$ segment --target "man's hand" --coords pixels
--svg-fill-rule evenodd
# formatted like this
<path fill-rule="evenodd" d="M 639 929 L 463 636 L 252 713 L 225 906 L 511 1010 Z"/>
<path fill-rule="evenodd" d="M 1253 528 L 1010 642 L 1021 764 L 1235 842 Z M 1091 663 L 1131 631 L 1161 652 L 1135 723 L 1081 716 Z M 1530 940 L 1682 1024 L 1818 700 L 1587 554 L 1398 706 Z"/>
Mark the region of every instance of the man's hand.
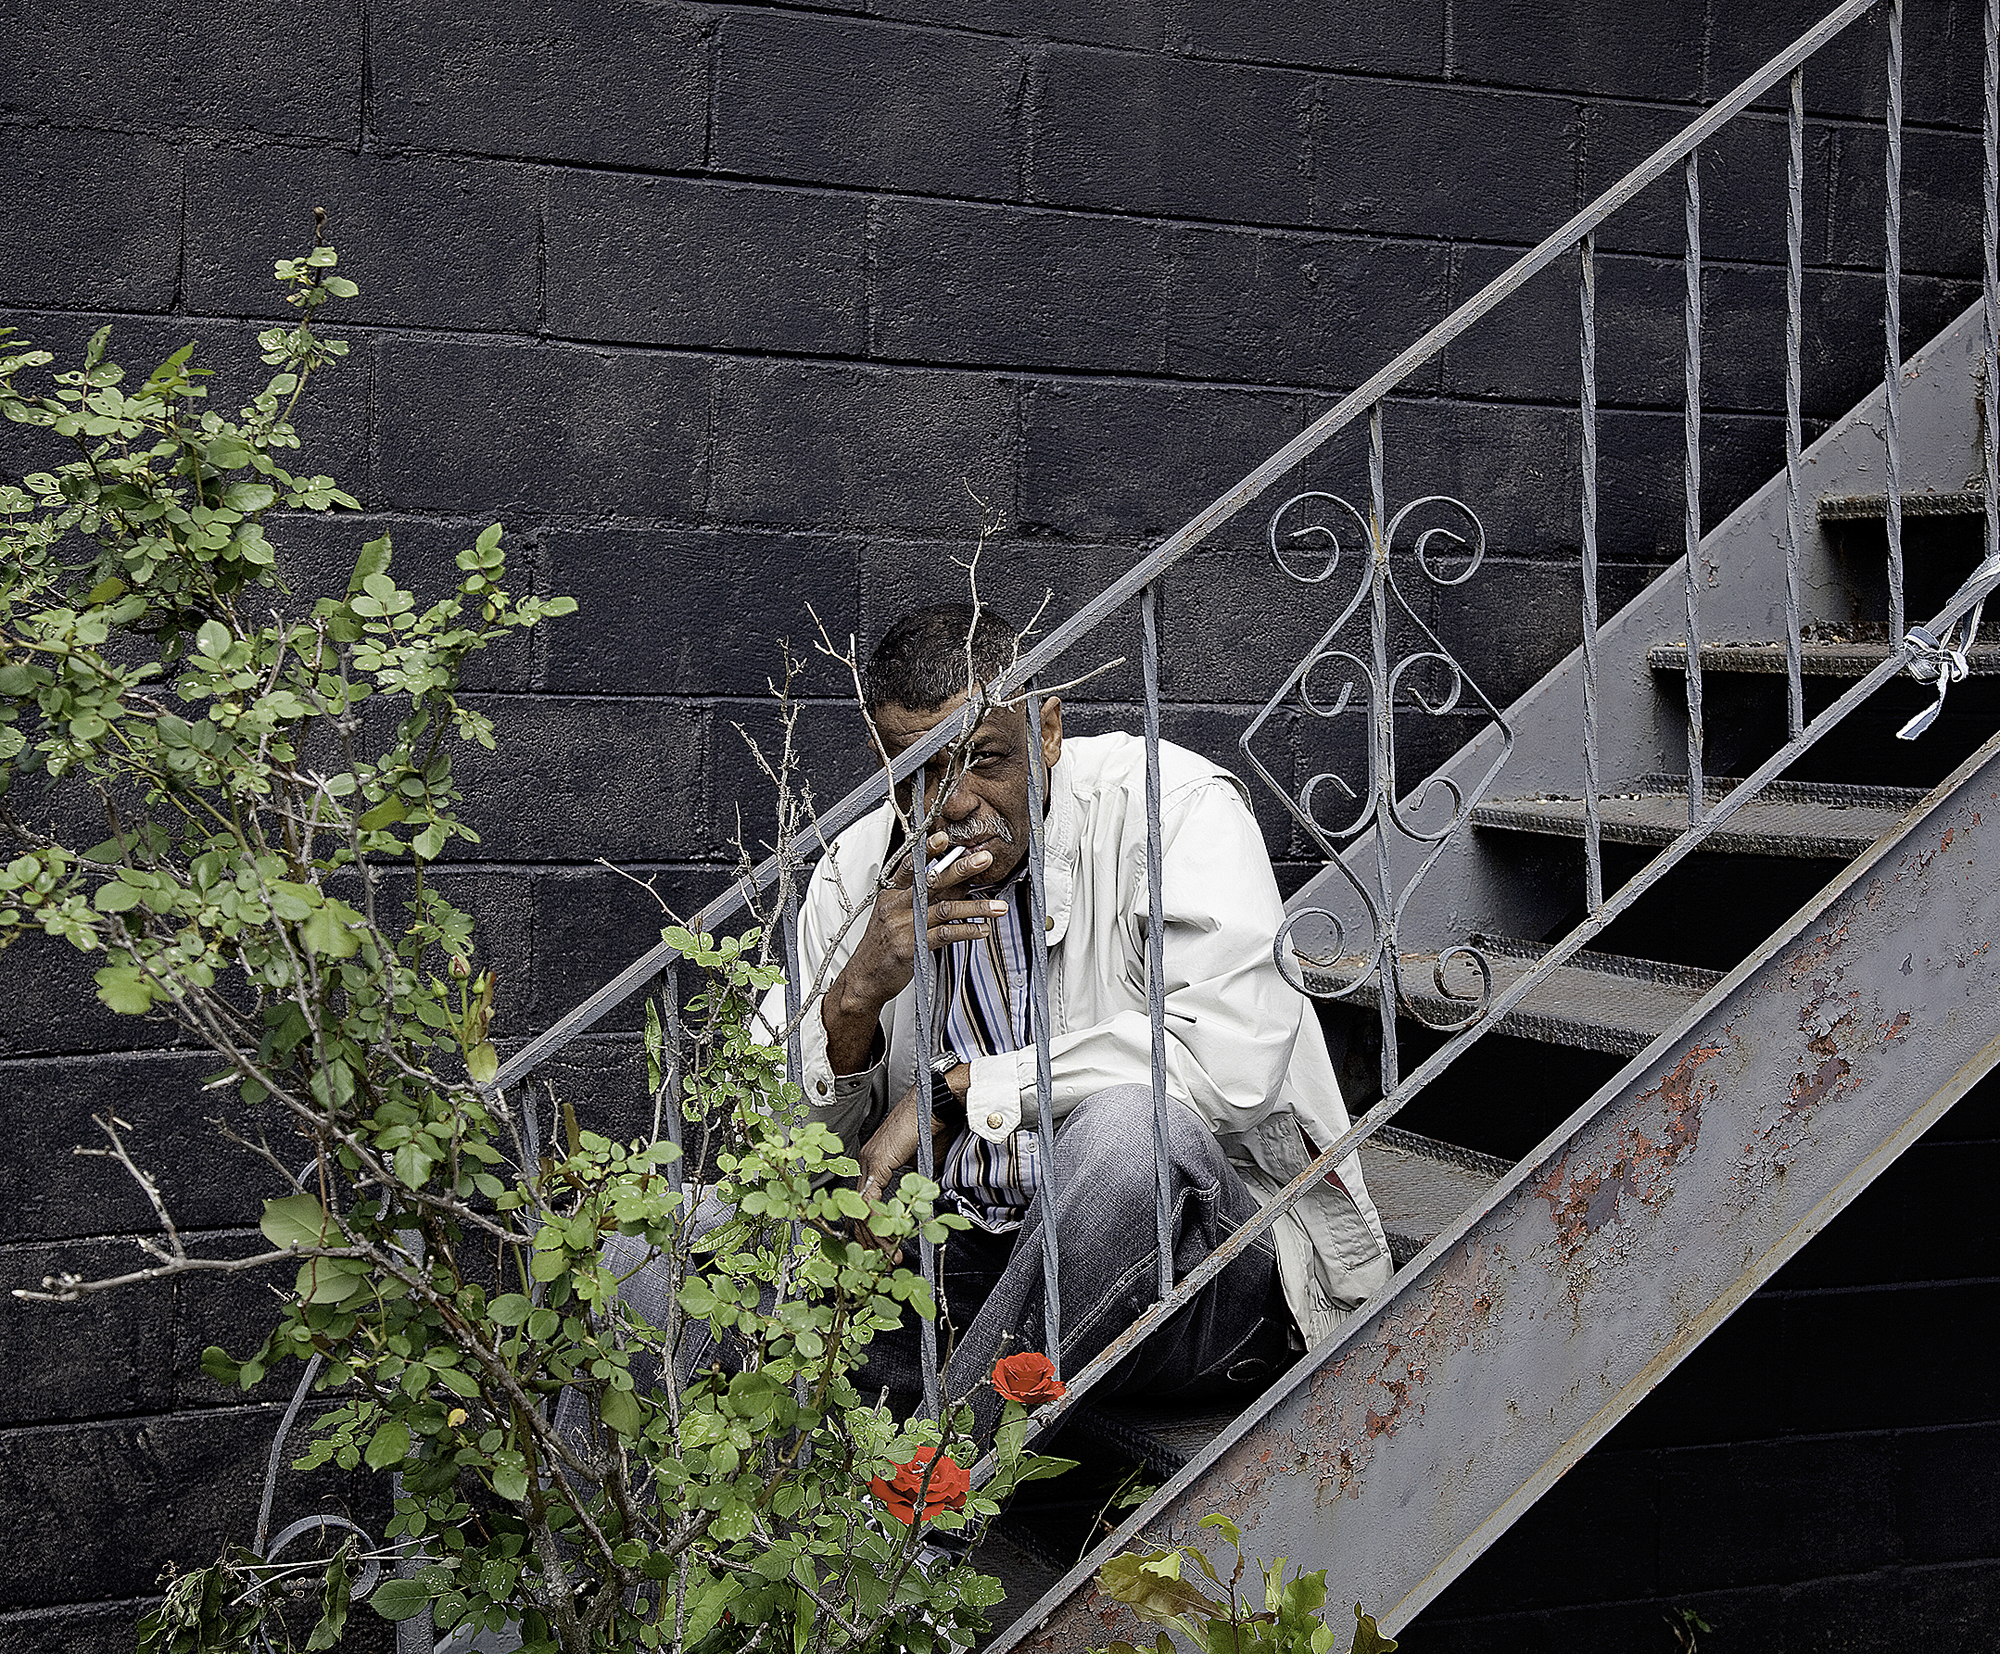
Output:
<path fill-rule="evenodd" d="M 860 1151 L 858 1191 L 871 1208 L 879 1202 L 902 1172 L 914 1162 L 919 1146 L 920 1110 L 930 1107 L 930 1086 L 925 1082 L 911 1086 Z M 876 1239 L 864 1220 L 855 1221 L 856 1238 L 879 1247 L 887 1257 L 895 1255 L 899 1244 Z M 962 1063 L 947 1076 L 947 1083 L 962 1097 L 969 1082 L 969 1068 Z M 933 1119 L 934 1140 L 943 1127 Z"/>
<path fill-rule="evenodd" d="M 829 1061 L 835 1074 L 856 1074 L 868 1066 L 882 1009 L 912 981 L 916 949 L 912 870 L 907 866 L 892 884 L 876 893 L 860 943 L 821 1001 L 820 1013 L 826 1032 Z M 965 856 L 932 881 L 927 913 L 927 945 L 933 949 L 987 935 L 994 920 L 1009 911 L 1004 900 L 952 898 L 951 891 L 982 876 L 991 866 L 992 854 L 982 849 Z M 933 858 L 949 848 L 949 837 L 940 831 L 928 841 Z"/>

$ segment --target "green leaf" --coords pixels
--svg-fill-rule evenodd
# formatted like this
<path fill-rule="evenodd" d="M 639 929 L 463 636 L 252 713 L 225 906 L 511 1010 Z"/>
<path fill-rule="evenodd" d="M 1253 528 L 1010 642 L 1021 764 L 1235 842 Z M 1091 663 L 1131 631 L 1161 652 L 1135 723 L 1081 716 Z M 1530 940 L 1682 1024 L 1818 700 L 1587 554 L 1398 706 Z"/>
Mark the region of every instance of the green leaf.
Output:
<path fill-rule="evenodd" d="M 272 1245 L 282 1249 L 292 1246 L 317 1246 L 323 1244 L 330 1227 L 330 1219 L 316 1196 L 307 1192 L 299 1192 L 281 1199 L 265 1201 L 259 1228 Z"/>
<path fill-rule="evenodd" d="M 241 1364 L 232 1359 L 221 1346 L 210 1345 L 202 1351 L 200 1362 L 203 1372 L 217 1383 L 232 1387 L 238 1384 L 242 1370 Z"/>
<path fill-rule="evenodd" d="M 138 905 L 144 897 L 144 892 L 132 885 L 119 881 L 112 881 L 100 886 L 94 894 L 92 905 L 99 911 L 107 913 L 125 912 Z"/>
<path fill-rule="evenodd" d="M 96 606 L 109 603 L 123 595 L 128 588 L 122 579 L 114 575 L 106 578 L 91 589 L 85 600 L 88 605 Z"/>
<path fill-rule="evenodd" d="M 25 738 L 19 729 L 10 724 L 0 726 L 0 761 L 12 758 L 22 750 L 26 744 Z"/>
<path fill-rule="evenodd" d="M 308 1304 L 339 1304 L 359 1295 L 367 1285 L 367 1266 L 362 1260 L 345 1258 L 311 1258 L 301 1265 L 295 1280 L 295 1293 Z"/>
<path fill-rule="evenodd" d="M 363 591 L 365 580 L 371 575 L 385 572 L 390 567 L 393 551 L 390 536 L 365 543 L 358 555 L 347 588 L 347 594 L 351 597 Z"/>
<path fill-rule="evenodd" d="M 635 1393 L 626 1390 L 612 1389 L 605 1393 L 600 1406 L 600 1414 L 605 1425 L 627 1439 L 636 1439 L 642 1432 L 644 1425 L 643 1410 Z"/>
<path fill-rule="evenodd" d="M 234 484 L 226 491 L 225 502 L 230 509 L 247 513 L 252 513 L 266 509 L 276 501 L 276 491 L 269 483 L 245 481 Z"/>
<path fill-rule="evenodd" d="M 1178 1578 L 1179 1554 L 1171 1549 L 1146 1554 L 1126 1553 L 1109 1560 L 1098 1572 L 1099 1582 L 1110 1595 L 1129 1606 L 1142 1620 L 1165 1625 L 1189 1614 L 1206 1617 L 1216 1610 L 1218 1605 L 1197 1588 Z"/>
<path fill-rule="evenodd" d="M 407 812 L 400 798 L 394 793 L 364 813 L 359 819 L 357 824 L 363 831 L 375 831 L 406 820 Z"/>
<path fill-rule="evenodd" d="M 435 1377 L 441 1386 L 462 1397 L 470 1398 L 479 1395 L 479 1387 L 476 1379 L 454 1367 L 435 1369 Z"/>
<path fill-rule="evenodd" d="M 430 1176 L 437 1163 L 433 1157 L 414 1145 L 408 1143 L 394 1151 L 393 1168 L 397 1177 L 407 1188 L 421 1188 Z"/>
<path fill-rule="evenodd" d="M 510 1293 L 494 1298 L 488 1306 L 488 1317 L 497 1324 L 506 1327 L 518 1326 L 527 1320 L 534 1307 L 530 1299 L 520 1294 Z"/>
<path fill-rule="evenodd" d="M 360 941 L 349 926 L 358 920 L 359 915 L 339 901 L 328 900 L 308 916 L 300 928 L 300 936 L 313 952 L 335 959 L 352 957 L 359 952 Z"/>
<path fill-rule="evenodd" d="M 536 1252 L 531 1259 L 529 1273 L 534 1280 L 545 1283 L 554 1280 L 569 1267 L 569 1260 L 565 1253 L 558 1251 Z"/>
<path fill-rule="evenodd" d="M 508 1466 L 495 1466 L 492 1477 L 494 1491 L 499 1497 L 516 1503 L 525 1502 L 528 1496 L 529 1480 L 525 1469 Z"/>
<path fill-rule="evenodd" d="M 434 860 L 442 850 L 446 841 L 446 829 L 443 824 L 434 821 L 415 837 L 411 846 L 413 853 L 419 858 L 426 861 Z"/>
<path fill-rule="evenodd" d="M 431 1599 L 431 1593 L 421 1580 L 389 1579 L 377 1588 L 370 1598 L 370 1604 L 383 1618 L 393 1621 L 406 1620 L 425 1610 Z"/>
<path fill-rule="evenodd" d="M 1364 1613 L 1358 1601 L 1354 1606 L 1357 1624 L 1350 1654 L 1390 1654 L 1399 1647 L 1398 1641 L 1382 1635 L 1373 1616 Z"/>
<path fill-rule="evenodd" d="M 488 1084 L 497 1076 L 498 1066 L 497 1050 L 490 1042 L 482 1042 L 467 1050 L 466 1063 L 469 1076 L 476 1084 Z"/>
<path fill-rule="evenodd" d="M 1075 1468 L 1078 1461 L 1047 1455 L 1037 1455 L 1022 1466 L 1015 1478 L 1016 1486 L 1036 1480 L 1053 1478 Z"/>
<path fill-rule="evenodd" d="M 143 1014 L 151 1008 L 154 996 L 153 987 L 137 968 L 129 966 L 109 966 L 95 972 L 99 999 L 118 1014 Z"/>
<path fill-rule="evenodd" d="M 210 619 L 203 622 L 196 633 L 195 646 L 202 655 L 212 658 L 219 658 L 227 652 L 232 640 L 229 630 L 220 620 Z"/>
<path fill-rule="evenodd" d="M 409 1455 L 411 1436 L 407 1425 L 401 1418 L 391 1418 L 381 1425 L 370 1439 L 364 1455 L 365 1462 L 370 1469 L 380 1470 L 398 1465 Z"/>
<path fill-rule="evenodd" d="M 252 456 L 252 449 L 238 437 L 223 434 L 210 438 L 204 445 L 204 454 L 210 465 L 219 469 L 236 469 L 249 464 Z"/>
<path fill-rule="evenodd" d="M 1223 1534 L 1230 1544 L 1240 1549 L 1241 1532 L 1235 1523 L 1226 1516 L 1219 1513 L 1210 1513 L 1200 1519 L 1199 1526 L 1207 1528 L 1211 1528 Z"/>
<path fill-rule="evenodd" d="M 351 1541 L 339 1550 L 328 1566 L 322 1592 L 322 1616 L 311 1632 L 305 1646 L 308 1654 L 337 1648 L 345 1624 L 351 1599 L 348 1563 L 353 1554 Z"/>

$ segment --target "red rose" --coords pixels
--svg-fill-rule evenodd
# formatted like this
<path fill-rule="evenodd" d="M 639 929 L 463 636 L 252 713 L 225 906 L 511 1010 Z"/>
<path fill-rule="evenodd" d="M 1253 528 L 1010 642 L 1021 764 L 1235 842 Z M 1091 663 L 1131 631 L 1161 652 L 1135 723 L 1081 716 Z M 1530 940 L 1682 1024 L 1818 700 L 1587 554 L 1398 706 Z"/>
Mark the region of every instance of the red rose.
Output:
<path fill-rule="evenodd" d="M 1061 1398 L 1066 1392 L 1066 1385 L 1056 1378 L 1054 1365 L 1047 1356 L 1038 1352 L 1024 1352 L 1001 1358 L 996 1364 L 993 1374 L 994 1389 L 1003 1398 L 1032 1408 Z"/>
<path fill-rule="evenodd" d="M 913 1526 L 918 1519 L 917 1504 L 922 1499 L 922 1520 L 928 1520 L 945 1510 L 963 1510 L 970 1488 L 969 1472 L 947 1455 L 938 1460 L 925 1486 L 925 1474 L 937 1450 L 929 1446 L 918 1447 L 912 1460 L 897 1467 L 893 1479 L 873 1478 L 869 1489 L 899 1522 Z"/>

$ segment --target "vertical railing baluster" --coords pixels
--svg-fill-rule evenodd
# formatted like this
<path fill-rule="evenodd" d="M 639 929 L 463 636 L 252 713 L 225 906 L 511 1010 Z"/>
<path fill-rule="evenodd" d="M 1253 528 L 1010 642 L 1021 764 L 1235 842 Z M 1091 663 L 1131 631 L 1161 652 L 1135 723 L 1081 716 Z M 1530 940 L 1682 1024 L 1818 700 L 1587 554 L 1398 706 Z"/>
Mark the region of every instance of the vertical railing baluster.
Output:
<path fill-rule="evenodd" d="M 1704 805 L 1701 635 L 1700 631 L 1701 451 L 1701 362 L 1702 324 L 1699 153 L 1691 151 L 1685 163 L 1685 413 L 1684 417 L 1685 549 L 1687 626 L 1687 745 L 1690 825 L 1700 821 Z"/>
<path fill-rule="evenodd" d="M 1377 880 L 1379 1012 L 1381 1035 L 1379 1070 L 1384 1097 L 1393 1092 L 1399 1082 L 1400 1067 L 1396 1020 L 1400 994 L 1400 969 L 1389 836 L 1394 818 L 1395 788 L 1392 709 L 1390 705 L 1387 593 L 1388 545 L 1381 403 L 1370 408 L 1369 443 L 1371 573 L 1371 606 L 1370 619 L 1374 691 L 1371 696 L 1370 781 L 1375 801 Z"/>
<path fill-rule="evenodd" d="M 1030 764 L 1029 852 L 1030 858 L 1030 1011 L 1036 1058 L 1037 1134 L 1044 1269 L 1044 1351 L 1060 1373 L 1063 1369 L 1059 1256 L 1055 1219 L 1057 1192 L 1048 984 L 1049 973 L 1047 883 L 1044 811 L 1049 782 L 1041 741 L 1042 699 L 1031 688 L 1024 703 Z"/>
<path fill-rule="evenodd" d="M 911 862 L 913 911 L 915 940 L 913 973 L 916 1031 L 912 1084 L 919 1092 L 917 1173 L 924 1179 L 936 1181 L 935 1149 L 929 1098 L 935 1048 L 934 1006 L 936 989 L 935 958 L 928 944 L 928 904 L 930 809 L 925 771 L 920 770 L 913 779 Z M 935 1244 L 920 1234 L 918 1244 L 921 1275 L 932 1296 L 932 1315 L 918 1317 L 925 1411 L 929 1417 L 940 1418 L 943 1410 L 941 1376 L 939 1372 L 936 1315 L 939 1286 Z"/>
<path fill-rule="evenodd" d="M 1801 406 L 1803 282 L 1803 70 L 1798 68 L 1791 73 L 1788 123 L 1786 325 L 1785 329 L 1786 475 L 1786 537 L 1785 592 L 1788 735 L 1795 740 L 1804 727 L 1800 584 L 1804 532 L 1802 522 L 1802 429 Z"/>
<path fill-rule="evenodd" d="M 520 1110 L 522 1134 L 526 1151 L 526 1165 L 523 1169 L 531 1172 L 540 1164 L 542 1139 L 538 1107 L 536 1102 L 532 1074 L 524 1074 L 516 1095 L 516 1105 Z"/>
<path fill-rule="evenodd" d="M 1885 521 L 1887 537 L 1890 643 L 1901 640 L 1907 626 L 1904 581 L 1900 383 L 1902 367 L 1900 332 L 1902 127 L 1903 121 L 1903 0 L 1891 0 L 1888 21 L 1888 84 L 1886 130 L 1884 318 L 1886 423 Z"/>
<path fill-rule="evenodd" d="M 1170 1222 L 1171 1194 L 1166 1075 L 1163 863 L 1159 712 L 1158 581 L 1145 587 L 1141 600 L 1145 725 L 1148 926 L 1147 953 L 1154 1153 L 1156 1168 L 1156 1234 L 1160 1299 L 1167 1298 L 1174 1286 L 1174 1263 Z"/>
<path fill-rule="evenodd" d="M 1984 265 L 1985 419 L 1983 423 L 1982 470 L 1986 523 L 1985 560 L 2000 559 L 2000 0 L 1986 0 L 1984 15 L 1982 220 Z M 1969 649 L 1975 641 L 1976 620 L 1968 623 L 1961 646 Z"/>
<path fill-rule="evenodd" d="M 1599 608 L 1598 579 L 1598 460 L 1594 232 L 1579 242 L 1580 286 L 1582 617 L 1582 675 L 1586 899 L 1588 911 L 1594 913 L 1603 906 L 1599 759 L 1597 743 L 1597 683 Z"/>

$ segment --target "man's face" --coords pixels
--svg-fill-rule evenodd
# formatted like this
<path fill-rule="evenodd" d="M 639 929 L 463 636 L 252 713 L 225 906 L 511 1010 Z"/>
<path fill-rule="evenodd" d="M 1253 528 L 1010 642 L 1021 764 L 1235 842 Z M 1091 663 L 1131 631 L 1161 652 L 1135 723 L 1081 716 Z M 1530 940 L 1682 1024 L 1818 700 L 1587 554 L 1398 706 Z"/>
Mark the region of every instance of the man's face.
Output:
<path fill-rule="evenodd" d="M 924 771 L 924 814 L 956 844 L 991 853 L 994 861 L 977 879 L 984 886 L 1007 880 L 1022 864 L 1028 849 L 1030 759 L 1024 710 L 1017 707 L 990 711 L 973 736 L 956 754 L 949 745 L 931 758 Z M 937 725 L 957 716 L 966 699 L 962 694 L 931 712 L 917 712 L 891 703 L 875 711 L 874 722 L 893 760 Z M 1061 754 L 1061 701 L 1049 696 L 1042 705 L 1041 744 L 1044 762 L 1051 770 Z M 956 779 L 939 804 L 938 793 L 948 774 Z M 910 783 L 905 783 L 904 806 L 913 809 Z"/>

